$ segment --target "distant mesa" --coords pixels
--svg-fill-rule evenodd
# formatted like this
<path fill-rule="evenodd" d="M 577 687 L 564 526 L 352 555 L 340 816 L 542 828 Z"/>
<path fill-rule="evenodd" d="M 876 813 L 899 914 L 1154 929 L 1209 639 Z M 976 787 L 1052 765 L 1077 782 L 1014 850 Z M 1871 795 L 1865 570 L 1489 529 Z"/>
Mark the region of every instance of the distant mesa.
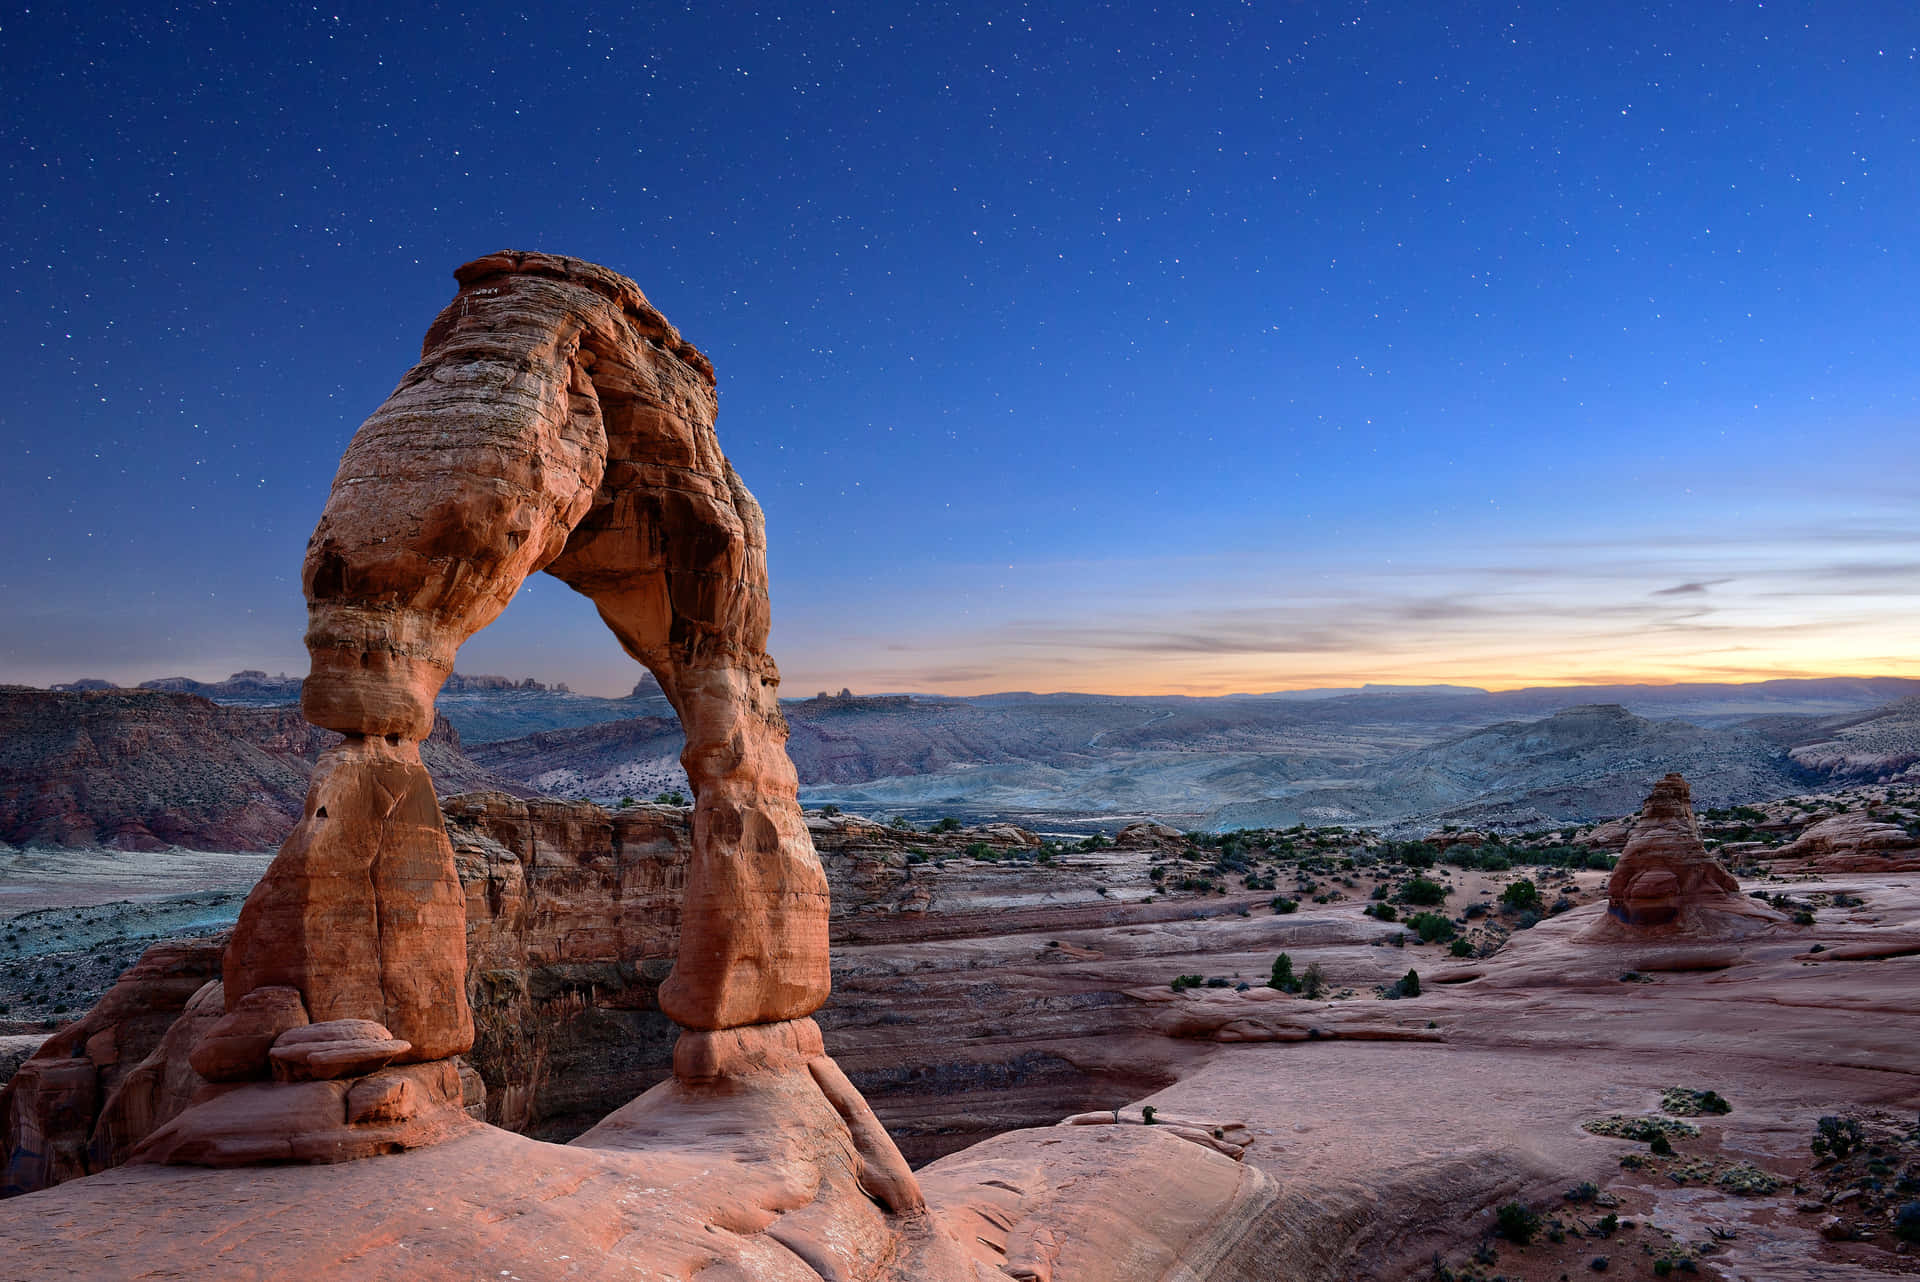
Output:
<path fill-rule="evenodd" d="M 441 688 L 442 693 L 530 692 L 572 693 L 566 683 L 560 682 L 548 685 L 529 677 L 516 682 L 510 678 L 491 675 L 465 676 L 456 672 L 450 674 Z"/>

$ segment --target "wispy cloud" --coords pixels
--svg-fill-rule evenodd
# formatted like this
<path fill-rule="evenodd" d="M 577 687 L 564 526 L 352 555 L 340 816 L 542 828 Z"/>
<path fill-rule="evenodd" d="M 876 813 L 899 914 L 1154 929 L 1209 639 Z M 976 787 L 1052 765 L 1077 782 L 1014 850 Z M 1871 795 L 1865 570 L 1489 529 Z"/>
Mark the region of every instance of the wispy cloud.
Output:
<path fill-rule="evenodd" d="M 1684 582 L 1671 587 L 1655 590 L 1651 595 L 1660 596 L 1669 596 L 1705 594 L 1713 587 L 1723 585 L 1734 580 L 1724 579 Z"/>

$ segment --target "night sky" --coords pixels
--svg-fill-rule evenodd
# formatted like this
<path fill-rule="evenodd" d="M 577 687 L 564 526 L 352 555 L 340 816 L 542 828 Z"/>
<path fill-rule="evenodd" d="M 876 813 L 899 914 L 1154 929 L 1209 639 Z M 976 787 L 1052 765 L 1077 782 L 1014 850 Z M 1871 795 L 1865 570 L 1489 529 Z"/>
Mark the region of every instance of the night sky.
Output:
<path fill-rule="evenodd" d="M 961 6 L 34 5 L 0 17 L 5 290 L 0 290 L 0 682 L 305 670 L 298 565 L 346 441 L 410 366 L 461 262 L 506 247 L 584 256 L 633 277 L 719 371 L 721 441 L 769 516 L 775 638 L 788 690 L 1219 692 L 1382 681 L 1512 684 L 1920 672 L 1920 400 L 1920 11 L 1909 3 L 1446 4 L 1420 3 Z M 543 577 L 463 652 L 460 667 L 621 692 L 637 674 L 580 598 Z"/>

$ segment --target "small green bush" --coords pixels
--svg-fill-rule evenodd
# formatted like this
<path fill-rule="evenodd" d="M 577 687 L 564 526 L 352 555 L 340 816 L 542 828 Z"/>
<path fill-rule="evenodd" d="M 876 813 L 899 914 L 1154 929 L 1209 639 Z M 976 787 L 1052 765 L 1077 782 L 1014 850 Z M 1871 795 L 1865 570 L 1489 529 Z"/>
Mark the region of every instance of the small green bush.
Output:
<path fill-rule="evenodd" d="M 1324 972 L 1318 961 L 1309 964 L 1302 977 L 1302 995 L 1309 999 L 1317 999 L 1324 995 L 1327 987 Z"/>
<path fill-rule="evenodd" d="M 1447 896 L 1445 888 L 1438 883 L 1424 877 L 1414 877 L 1402 888 L 1399 897 L 1403 902 L 1418 906 L 1437 906 L 1443 904 Z"/>
<path fill-rule="evenodd" d="M 1817 1159 L 1844 1159 L 1865 1142 L 1864 1130 L 1857 1119 L 1850 1117 L 1826 1116 L 1819 1118 L 1810 1146 Z"/>
<path fill-rule="evenodd" d="M 1474 955 L 1474 946 L 1465 938 L 1455 938 L 1450 945 L 1450 955 L 1456 958 L 1467 958 Z"/>
<path fill-rule="evenodd" d="M 1270 901 L 1270 906 L 1276 914 L 1284 915 L 1296 912 L 1298 908 L 1298 901 L 1284 896 L 1275 896 Z"/>
<path fill-rule="evenodd" d="M 1539 1215 L 1518 1202 L 1509 1202 L 1499 1207 L 1496 1212 L 1496 1230 L 1502 1236 L 1518 1245 L 1528 1245 L 1539 1230 L 1542 1222 Z"/>
<path fill-rule="evenodd" d="M 1406 924 L 1416 932 L 1424 943 L 1446 942 L 1454 938 L 1456 934 L 1454 923 L 1444 915 L 1429 912 L 1415 913 L 1406 920 Z"/>
<path fill-rule="evenodd" d="M 1290 955 L 1283 952 L 1277 956 L 1273 964 L 1268 987 L 1284 992 L 1297 993 L 1302 989 L 1302 983 L 1294 974 Z"/>
<path fill-rule="evenodd" d="M 1521 879 L 1507 886 L 1502 892 L 1501 901 L 1504 908 L 1514 911 L 1539 911 L 1542 901 L 1539 889 L 1536 883 L 1530 879 Z"/>
<path fill-rule="evenodd" d="M 1724 1115 L 1732 1111 L 1732 1105 L 1716 1092 L 1711 1090 L 1695 1090 L 1677 1086 L 1664 1090 L 1660 1106 L 1662 1111 L 1674 1116 Z"/>
<path fill-rule="evenodd" d="M 933 825 L 931 830 L 938 833 L 949 833 L 959 830 L 962 826 L 960 821 L 952 816 L 944 816 Z"/>

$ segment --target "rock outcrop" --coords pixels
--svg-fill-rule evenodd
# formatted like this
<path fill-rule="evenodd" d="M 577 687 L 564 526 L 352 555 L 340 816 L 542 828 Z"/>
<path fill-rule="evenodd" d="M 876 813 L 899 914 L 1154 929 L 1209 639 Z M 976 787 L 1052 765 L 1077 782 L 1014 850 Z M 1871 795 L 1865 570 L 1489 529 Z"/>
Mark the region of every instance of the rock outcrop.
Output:
<path fill-rule="evenodd" d="M 173 940 L 151 947 L 94 1008 L 43 1042 L 0 1090 L 0 1196 L 39 1189 L 115 1165 L 126 1157 L 130 1115 L 139 1138 L 184 1106 L 185 1100 L 167 1096 L 167 1082 L 146 1067 L 175 1029 L 194 1026 L 183 1014 L 201 1012 L 218 989 L 221 953 L 219 940 Z M 195 1088 L 203 1084 L 184 1063 L 189 1047 L 175 1041 L 174 1056 Z"/>
<path fill-rule="evenodd" d="M 1608 881 L 1608 915 L 1595 929 L 1594 934 L 1634 937 L 1657 933 L 1704 938 L 1719 937 L 1761 923 L 1784 920 L 1740 893 L 1738 881 L 1705 850 L 1693 810 L 1690 786 L 1682 775 L 1671 772 L 1655 783 L 1631 829 L 1629 837 Z"/>
<path fill-rule="evenodd" d="M 1850 812 L 1830 817 L 1810 825 L 1792 842 L 1772 853 L 1775 865 L 1795 860 L 1801 871 L 1823 873 L 1920 871 L 1920 839 L 1903 827 L 1879 820 L 1864 812 Z"/>

